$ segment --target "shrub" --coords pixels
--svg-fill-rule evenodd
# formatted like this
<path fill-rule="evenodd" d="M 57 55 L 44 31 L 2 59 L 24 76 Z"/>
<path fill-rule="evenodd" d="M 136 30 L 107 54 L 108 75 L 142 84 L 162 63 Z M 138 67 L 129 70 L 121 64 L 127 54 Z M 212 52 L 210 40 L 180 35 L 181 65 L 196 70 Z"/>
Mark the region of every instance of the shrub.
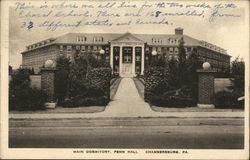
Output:
<path fill-rule="evenodd" d="M 55 84 L 55 93 L 59 104 L 64 100 L 67 94 L 68 89 L 69 77 L 70 63 L 70 59 L 65 56 L 59 56 L 56 60 L 56 68 L 57 68 Z"/>
<path fill-rule="evenodd" d="M 238 101 L 239 95 L 240 94 L 234 91 L 232 92 L 224 91 L 222 91 L 215 94 L 215 107 L 218 108 L 233 108 L 237 109 L 236 108 L 240 109 L 244 108 L 244 103 Z"/>
<path fill-rule="evenodd" d="M 191 98 L 187 97 L 183 97 L 179 95 L 168 96 L 160 95 L 151 95 L 151 98 L 150 96 L 149 102 L 153 105 L 159 106 L 162 107 L 185 107 L 194 106 L 195 104 L 195 100 Z"/>
<path fill-rule="evenodd" d="M 96 93 L 98 90 L 99 91 L 104 95 L 109 97 L 110 92 L 110 88 L 111 72 L 111 68 L 93 68 L 88 71 L 86 78 L 87 80 L 88 92 L 92 92 Z M 97 93 L 97 94 L 101 94 L 99 93 Z M 91 91 L 92 90 L 94 91 Z"/>
<path fill-rule="evenodd" d="M 34 88 L 31 88 L 27 87 L 29 88 L 25 88 L 19 89 L 21 88 L 17 88 L 14 90 L 10 90 L 9 95 L 9 110 L 40 110 L 45 109 L 44 104 L 45 103 L 47 99 L 47 95 L 42 91 L 38 89 Z"/>
<path fill-rule="evenodd" d="M 167 68 L 160 67 L 156 68 L 157 67 L 153 67 L 149 68 L 144 71 L 145 79 L 145 88 L 144 97 L 145 101 L 148 101 L 148 97 L 149 99 L 151 94 L 159 95 L 163 93 L 167 90 L 169 89 L 168 78 L 167 80 L 168 75 L 168 71 Z"/>
<path fill-rule="evenodd" d="M 103 89 L 94 87 L 95 88 L 91 87 L 93 88 L 88 87 L 88 88 L 85 95 L 87 97 L 99 97 L 105 95 L 105 93 Z"/>
<path fill-rule="evenodd" d="M 13 88 L 26 88 L 30 86 L 30 71 L 31 70 L 27 69 L 20 68 L 12 74 L 12 77 L 10 82 L 10 86 L 11 90 Z"/>
<path fill-rule="evenodd" d="M 73 98 L 69 100 L 64 101 L 62 104 L 63 107 L 73 107 L 90 106 L 103 106 L 107 105 L 109 101 L 109 97 L 105 96 L 95 97 L 85 97 L 85 95 L 83 96 L 78 96 Z"/>
<path fill-rule="evenodd" d="M 35 110 L 44 109 L 44 103 L 46 102 L 47 96 L 44 92 L 38 89 L 30 87 L 30 79 L 29 77 L 31 73 L 30 70 L 26 69 L 19 68 L 17 71 L 12 74 L 12 78 L 9 85 L 9 110 Z"/>

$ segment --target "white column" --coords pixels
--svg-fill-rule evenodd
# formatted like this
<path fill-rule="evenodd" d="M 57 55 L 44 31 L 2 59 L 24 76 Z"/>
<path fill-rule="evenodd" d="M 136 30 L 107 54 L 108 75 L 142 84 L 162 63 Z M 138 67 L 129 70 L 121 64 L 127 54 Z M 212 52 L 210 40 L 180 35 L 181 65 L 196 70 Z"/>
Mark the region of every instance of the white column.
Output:
<path fill-rule="evenodd" d="M 119 74 L 121 77 L 122 71 L 122 46 L 120 46 L 119 59 Z"/>
<path fill-rule="evenodd" d="M 133 46 L 132 57 L 132 73 L 135 77 L 135 46 Z"/>
<path fill-rule="evenodd" d="M 110 49 L 110 64 L 112 71 L 112 75 L 113 73 L 113 46 L 111 44 Z"/>
<path fill-rule="evenodd" d="M 142 53 L 141 58 L 141 75 L 143 75 L 144 71 L 144 64 L 145 66 L 144 62 L 144 58 L 145 60 L 144 56 L 145 56 L 144 50 L 144 46 L 142 46 L 142 51 L 141 55 Z"/>

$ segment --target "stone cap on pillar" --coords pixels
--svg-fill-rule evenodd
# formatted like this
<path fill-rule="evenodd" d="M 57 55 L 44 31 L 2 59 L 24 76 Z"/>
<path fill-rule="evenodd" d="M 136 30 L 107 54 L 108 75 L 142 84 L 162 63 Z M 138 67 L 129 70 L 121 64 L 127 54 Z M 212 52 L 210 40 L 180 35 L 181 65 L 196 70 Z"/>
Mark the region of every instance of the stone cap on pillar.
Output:
<path fill-rule="evenodd" d="M 46 71 L 51 70 L 56 70 L 56 65 L 54 61 L 52 60 L 47 60 L 46 62 L 45 60 L 44 67 L 41 67 L 41 71 L 45 71 L 48 70 Z"/>
<path fill-rule="evenodd" d="M 213 73 L 217 71 L 213 69 L 212 70 L 210 63 L 208 62 L 204 62 L 202 66 L 203 69 L 199 69 L 195 71 L 199 72 L 208 73 Z"/>
<path fill-rule="evenodd" d="M 203 69 L 197 69 L 196 72 L 201 73 L 213 73 L 218 72 L 216 70 L 212 69 L 205 70 Z"/>
<path fill-rule="evenodd" d="M 41 69 L 40 67 L 41 71 L 54 71 L 58 70 L 54 67 L 41 67 Z"/>

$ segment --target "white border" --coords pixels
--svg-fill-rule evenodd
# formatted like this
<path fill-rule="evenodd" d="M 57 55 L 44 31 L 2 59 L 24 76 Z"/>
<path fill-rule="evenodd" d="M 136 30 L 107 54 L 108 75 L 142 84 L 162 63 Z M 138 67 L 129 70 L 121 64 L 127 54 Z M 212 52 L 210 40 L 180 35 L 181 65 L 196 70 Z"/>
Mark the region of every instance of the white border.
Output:
<path fill-rule="evenodd" d="M 6 159 L 22 159 L 20 158 L 32 159 L 36 158 L 43 159 L 80 159 L 248 159 L 249 151 L 249 54 L 247 60 L 245 60 L 246 64 L 245 89 L 245 137 L 245 150 L 221 150 L 223 149 L 215 150 L 204 150 L 182 149 L 178 149 L 178 151 L 186 150 L 190 153 L 188 154 L 144 154 L 146 149 L 131 149 L 137 151 L 141 154 L 132 155 L 126 154 L 88 154 L 74 153 L 73 155 L 73 150 L 87 150 L 85 149 L 21 149 L 9 149 L 8 146 L 8 96 L 8 79 L 9 39 L 9 10 L 9 6 L 11 5 L 9 1 L 2 1 L 1 4 L 1 150 L 1 158 Z M 249 20 L 249 10 L 245 14 Z M 175 149 L 165 149 L 168 150 L 177 150 Z M 115 149 L 110 149 L 108 150 L 112 151 Z M 248 36 L 248 42 L 249 40 L 249 34 Z"/>

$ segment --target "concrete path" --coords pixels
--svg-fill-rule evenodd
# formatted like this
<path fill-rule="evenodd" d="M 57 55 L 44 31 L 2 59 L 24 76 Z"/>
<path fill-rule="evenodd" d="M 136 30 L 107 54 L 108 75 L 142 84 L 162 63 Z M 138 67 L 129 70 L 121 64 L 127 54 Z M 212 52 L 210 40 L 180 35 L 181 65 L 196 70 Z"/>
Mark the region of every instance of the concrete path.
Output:
<path fill-rule="evenodd" d="M 136 117 L 180 117 L 184 118 L 197 117 L 195 118 L 204 117 L 208 117 L 212 118 L 217 117 L 224 118 L 228 117 L 235 118 L 235 117 L 242 118 L 244 117 L 244 112 L 156 112 L 151 109 L 148 103 L 144 102 L 144 100 L 140 97 L 132 78 L 123 78 L 120 84 L 116 94 L 113 100 L 109 103 L 104 112 L 94 113 L 58 113 L 38 114 L 34 113 L 30 114 L 10 114 L 8 118 L 15 119 L 49 119 L 72 118 L 113 118 Z"/>
<path fill-rule="evenodd" d="M 110 115 L 115 115 L 118 117 L 131 117 L 146 116 L 150 116 L 152 113 L 153 112 L 148 104 L 149 103 L 144 102 L 144 100 L 140 97 L 136 88 L 134 82 L 132 78 L 123 78 L 120 84 L 117 92 L 115 96 L 113 101 L 109 103 L 110 104 L 106 107 L 105 114 Z"/>

